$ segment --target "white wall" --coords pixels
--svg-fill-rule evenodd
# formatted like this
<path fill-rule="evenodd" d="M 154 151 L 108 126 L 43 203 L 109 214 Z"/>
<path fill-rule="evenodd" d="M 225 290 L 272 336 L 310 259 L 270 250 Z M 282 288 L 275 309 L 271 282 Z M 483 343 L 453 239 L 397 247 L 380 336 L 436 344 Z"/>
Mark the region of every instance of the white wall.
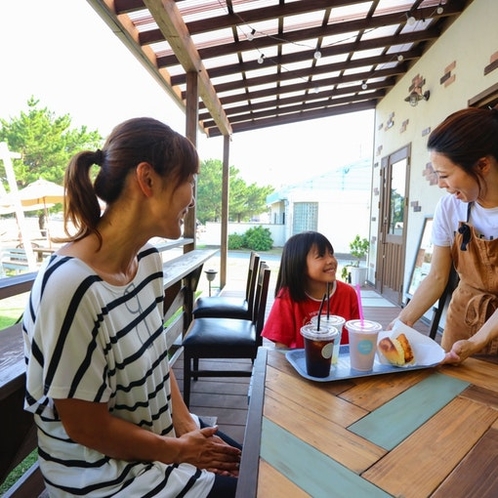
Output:
<path fill-rule="evenodd" d="M 430 186 L 423 173 L 430 159 L 426 146 L 429 131 L 434 128 L 449 114 L 468 105 L 469 100 L 496 84 L 498 80 L 498 69 L 484 76 L 484 68 L 490 64 L 492 55 L 498 52 L 498 0 L 474 0 L 464 12 L 400 81 L 379 104 L 376 110 L 374 161 L 378 166 L 373 169 L 373 191 L 379 188 L 379 170 L 381 159 L 409 144 L 412 148 L 409 195 L 405 279 L 404 289 L 407 288 L 425 216 L 432 216 L 438 199 L 445 193 L 435 185 Z M 423 90 L 431 90 L 429 101 L 422 101 L 414 108 L 403 100 L 409 95 L 409 89 L 413 79 L 418 74 L 427 80 Z M 379 213 L 377 209 L 379 196 L 372 193 L 372 212 L 371 235 L 377 236 Z M 369 280 L 373 281 L 377 248 L 375 243 L 371 248 L 369 256 Z M 453 62 L 457 63 L 450 73 L 456 77 L 453 83 L 446 85 L 440 81 L 447 69 Z M 386 130 L 385 125 L 394 112 L 394 126 Z M 418 200 L 421 209 L 418 213 L 414 211 L 410 203 Z M 402 132 L 402 125 L 407 120 L 406 130 Z"/>

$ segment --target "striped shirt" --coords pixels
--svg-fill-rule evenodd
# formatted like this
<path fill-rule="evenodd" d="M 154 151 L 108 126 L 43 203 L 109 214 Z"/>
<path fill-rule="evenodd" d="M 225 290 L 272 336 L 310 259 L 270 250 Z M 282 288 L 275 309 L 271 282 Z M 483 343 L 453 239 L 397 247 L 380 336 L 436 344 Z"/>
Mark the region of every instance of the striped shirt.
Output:
<path fill-rule="evenodd" d="M 214 481 L 214 474 L 188 464 L 168 465 L 158 462 L 129 462 L 112 458 L 70 440 L 55 410 L 53 399 L 76 399 L 107 404 L 113 416 L 126 420 L 154 433 L 175 438 L 171 412 L 170 379 L 166 340 L 163 330 L 163 283 L 162 263 L 156 249 L 147 244 L 138 255 L 138 271 L 132 282 L 125 286 L 115 286 L 104 281 L 89 267 L 77 258 L 53 255 L 39 272 L 31 292 L 24 316 L 23 328 L 27 371 L 25 409 L 33 412 L 37 426 L 40 467 L 51 496 L 183 497 L 194 498 L 207 496 Z"/>

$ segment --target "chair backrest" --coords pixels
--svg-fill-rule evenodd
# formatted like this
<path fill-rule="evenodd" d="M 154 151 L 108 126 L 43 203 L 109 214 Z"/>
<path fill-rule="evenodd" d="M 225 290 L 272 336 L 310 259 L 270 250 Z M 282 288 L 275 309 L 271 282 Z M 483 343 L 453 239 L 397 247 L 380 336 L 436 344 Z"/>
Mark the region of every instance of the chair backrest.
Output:
<path fill-rule="evenodd" d="M 256 332 L 256 338 L 258 345 L 262 345 L 262 339 L 261 334 L 265 320 L 267 299 L 268 294 L 271 271 L 269 267 L 265 261 L 261 261 L 260 263 L 258 275 L 258 283 L 257 283 L 253 317 L 253 323 L 255 324 Z"/>
<path fill-rule="evenodd" d="M 256 290 L 256 285 L 258 277 L 258 273 L 260 260 L 260 256 L 255 252 L 251 250 L 248 272 L 246 285 L 246 289 L 245 298 L 248 304 L 248 309 L 253 309 L 254 305 L 255 296 Z"/>

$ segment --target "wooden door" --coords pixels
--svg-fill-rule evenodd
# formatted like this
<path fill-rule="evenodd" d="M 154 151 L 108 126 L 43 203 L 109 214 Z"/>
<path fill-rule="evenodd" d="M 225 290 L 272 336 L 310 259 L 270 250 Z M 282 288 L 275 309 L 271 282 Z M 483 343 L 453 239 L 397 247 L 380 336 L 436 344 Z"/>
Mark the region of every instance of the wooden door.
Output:
<path fill-rule="evenodd" d="M 378 238 L 379 243 L 377 257 L 376 288 L 385 298 L 396 304 L 401 304 L 403 295 L 403 288 L 405 257 L 405 248 L 407 224 L 407 217 L 409 174 L 410 146 L 408 146 L 382 159 L 381 168 L 381 190 L 380 220 Z"/>

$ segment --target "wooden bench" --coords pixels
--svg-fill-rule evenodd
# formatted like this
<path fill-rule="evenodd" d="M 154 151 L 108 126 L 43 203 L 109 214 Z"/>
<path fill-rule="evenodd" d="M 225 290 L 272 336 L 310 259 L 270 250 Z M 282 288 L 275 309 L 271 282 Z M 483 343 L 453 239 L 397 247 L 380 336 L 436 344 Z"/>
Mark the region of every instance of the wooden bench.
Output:
<path fill-rule="evenodd" d="M 29 267 L 28 261 L 25 250 L 21 248 L 8 248 L 2 250 L 2 258 L 1 263 L 3 268 L 18 271 L 23 271 L 28 269 Z"/>
<path fill-rule="evenodd" d="M 2 447 L 0 454 L 0 483 L 4 482 L 9 473 L 37 447 L 36 430 L 32 414 L 23 410 L 25 387 L 25 365 L 23 349 L 22 324 L 17 324 L 0 331 L 0 411 L 3 420 L 0 426 L 0 439 Z M 195 293 L 204 263 L 219 251 L 209 249 L 195 249 L 163 263 L 165 299 L 164 303 L 165 323 L 183 307 L 182 313 L 164 327 L 169 347 L 186 332 L 192 318 L 192 310 Z M 3 495 L 3 498 L 34 498 L 47 496 L 42 477 L 37 462 Z M 36 272 L 0 279 L 0 300 L 27 292 L 31 289 Z M 173 364 L 181 352 L 179 348 L 170 360 Z M 168 249 L 177 245 L 173 244 L 160 247 Z"/>

